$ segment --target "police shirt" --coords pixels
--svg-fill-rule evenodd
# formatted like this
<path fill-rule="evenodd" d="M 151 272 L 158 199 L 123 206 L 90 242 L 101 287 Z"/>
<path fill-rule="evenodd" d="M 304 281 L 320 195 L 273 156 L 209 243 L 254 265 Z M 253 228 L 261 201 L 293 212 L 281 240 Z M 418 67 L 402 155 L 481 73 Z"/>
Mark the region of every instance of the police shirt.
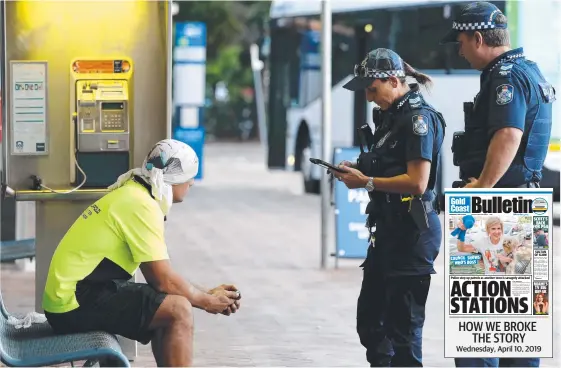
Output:
<path fill-rule="evenodd" d="M 552 116 L 552 103 L 554 99 L 554 90 L 542 75 L 536 63 L 525 59 L 522 47 L 506 52 L 497 58 L 482 72 L 480 82 L 480 91 L 474 101 L 473 119 L 466 123 L 467 145 L 477 159 L 465 168 L 466 177 L 479 177 L 484 165 L 487 151 L 494 133 L 500 129 L 509 127 L 521 130 L 523 135 L 519 149 L 513 162 L 495 187 L 508 187 L 519 186 L 531 181 L 538 181 L 542 179 L 541 170 L 547 152 L 550 135 Z"/>
<path fill-rule="evenodd" d="M 164 236 L 164 216 L 158 204 L 144 185 L 131 180 L 124 185 L 112 191 L 87 208 L 71 227 L 60 242 L 53 256 L 48 273 L 42 304 L 44 310 L 53 313 L 61 313 L 73 310 L 79 307 L 75 294 L 76 286 L 82 280 L 101 282 L 117 279 L 130 280 L 142 262 L 155 261 L 169 259 Z"/>
<path fill-rule="evenodd" d="M 423 159 L 436 164 L 431 166 L 431 173 L 427 189 L 422 198 L 429 201 L 434 199 L 434 188 L 438 161 L 438 157 L 444 136 L 444 129 L 433 108 L 426 103 L 419 90 L 419 84 L 410 84 L 410 91 L 393 104 L 389 109 L 380 113 L 381 122 L 379 122 L 374 135 L 375 145 L 371 148 L 378 158 L 379 167 L 373 176 L 384 177 L 393 177 L 407 172 L 407 163 L 412 160 Z"/>
<path fill-rule="evenodd" d="M 434 190 L 439 154 L 444 136 L 444 123 L 433 108 L 425 102 L 419 91 L 419 84 L 411 84 L 411 90 L 380 115 L 381 121 L 375 132 L 372 150 L 379 164 L 377 177 L 390 177 L 406 173 L 408 161 L 423 159 L 431 162 L 431 172 L 427 189 L 423 196 L 424 201 L 431 201 L 435 198 Z M 372 256 L 375 270 L 391 276 L 404 275 L 421 275 L 435 273 L 433 263 L 440 249 L 441 237 L 441 226 L 436 212 L 427 213 L 430 226 L 429 230 L 420 233 L 409 214 L 401 210 L 404 216 L 399 218 L 393 213 L 384 213 L 376 226 L 374 246 Z M 385 200 L 387 193 L 374 191 L 377 200 Z M 390 193 L 389 196 L 396 200 L 396 195 Z M 395 211 L 385 209 L 389 212 Z"/>

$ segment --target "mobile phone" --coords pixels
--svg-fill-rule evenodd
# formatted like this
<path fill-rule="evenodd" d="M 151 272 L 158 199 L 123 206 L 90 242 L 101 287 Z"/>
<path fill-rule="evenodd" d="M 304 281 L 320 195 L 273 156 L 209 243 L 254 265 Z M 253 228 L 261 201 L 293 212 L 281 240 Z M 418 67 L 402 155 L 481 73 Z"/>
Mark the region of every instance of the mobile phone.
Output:
<path fill-rule="evenodd" d="M 320 159 L 314 158 L 313 158 L 308 159 L 314 164 L 321 166 L 330 170 L 336 171 L 340 173 L 345 173 L 348 171 L 346 170 L 341 168 L 333 165 Z"/>

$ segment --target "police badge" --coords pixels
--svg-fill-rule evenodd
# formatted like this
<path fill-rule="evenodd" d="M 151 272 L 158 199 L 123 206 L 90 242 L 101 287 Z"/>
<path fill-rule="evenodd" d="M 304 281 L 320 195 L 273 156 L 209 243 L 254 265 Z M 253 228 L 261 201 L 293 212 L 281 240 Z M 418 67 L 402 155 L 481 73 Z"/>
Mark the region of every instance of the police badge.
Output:
<path fill-rule="evenodd" d="M 513 85 L 508 84 L 502 84 L 496 88 L 497 95 L 496 102 L 499 105 L 505 105 L 511 102 L 513 99 L 514 93 L 513 95 L 514 89 Z"/>
<path fill-rule="evenodd" d="M 413 125 L 413 131 L 416 135 L 423 136 L 427 134 L 428 130 L 428 122 L 427 124 L 428 119 L 426 116 L 422 115 L 415 115 L 412 117 Z"/>

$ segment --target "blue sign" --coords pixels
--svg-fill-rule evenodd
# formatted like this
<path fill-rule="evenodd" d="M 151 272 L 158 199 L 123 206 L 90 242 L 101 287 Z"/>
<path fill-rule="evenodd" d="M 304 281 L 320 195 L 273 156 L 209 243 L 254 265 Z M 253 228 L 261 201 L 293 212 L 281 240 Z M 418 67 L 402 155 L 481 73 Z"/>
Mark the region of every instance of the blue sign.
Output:
<path fill-rule="evenodd" d="M 451 265 L 456 266 L 470 266 L 477 265 L 481 259 L 482 258 L 480 254 L 470 254 L 468 255 L 451 255 L 450 257 L 450 261 Z"/>
<path fill-rule="evenodd" d="M 370 235 L 369 231 L 365 226 L 367 216 L 365 212 L 369 199 L 367 190 L 362 188 L 358 189 L 348 189 L 342 181 L 334 180 L 335 185 L 334 189 L 335 201 L 336 258 L 365 258 L 369 244 L 369 239 Z M 347 148 L 335 148 L 333 162 L 337 164 L 344 160 L 355 162 L 360 152 L 359 148 L 355 147 L 349 147 Z"/>
<path fill-rule="evenodd" d="M 462 214 L 471 213 L 471 196 L 451 196 L 449 199 L 449 205 L 448 214 Z"/>
<path fill-rule="evenodd" d="M 203 127 L 193 128 L 188 128 L 176 127 L 173 133 L 173 139 L 180 141 L 187 144 L 194 150 L 198 157 L 199 161 L 199 169 L 197 174 L 195 177 L 196 180 L 202 179 L 203 175 L 203 152 L 205 135 L 205 131 Z"/>
<path fill-rule="evenodd" d="M 301 61 L 301 70 L 321 70 L 321 58 L 320 51 L 319 47 L 321 34 L 317 31 L 309 30 L 303 34 L 303 35 L 300 47 Z"/>
<path fill-rule="evenodd" d="M 206 47 L 206 24 L 202 22 L 175 22 L 175 47 Z"/>
<path fill-rule="evenodd" d="M 206 24 L 203 22 L 175 22 L 173 58 L 173 105 L 177 112 L 174 119 L 174 124 L 177 124 L 184 128 L 194 128 L 203 125 L 200 111 L 205 106 L 206 92 L 206 55 L 207 33 Z"/>

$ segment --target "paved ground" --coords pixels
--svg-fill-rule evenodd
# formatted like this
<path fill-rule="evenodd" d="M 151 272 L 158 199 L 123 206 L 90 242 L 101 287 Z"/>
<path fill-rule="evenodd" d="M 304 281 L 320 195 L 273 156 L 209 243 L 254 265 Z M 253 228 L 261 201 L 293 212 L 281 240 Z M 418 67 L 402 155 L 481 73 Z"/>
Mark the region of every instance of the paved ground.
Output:
<path fill-rule="evenodd" d="M 320 200 L 319 196 L 303 195 L 299 175 L 285 172 L 267 172 L 264 168 L 265 159 L 258 145 L 210 144 L 205 155 L 205 180 L 194 187 L 186 202 L 173 208 L 167 224 L 168 245 L 175 268 L 190 281 L 210 287 L 223 283 L 235 283 L 243 293 L 242 309 L 234 316 L 215 316 L 196 310 L 195 366 L 365 366 L 364 352 L 355 333 L 355 308 L 361 280 L 359 261 L 340 261 L 339 269 L 320 270 Z M 437 265 L 439 274 L 433 279 L 428 301 L 424 343 L 425 366 L 453 366 L 453 360 L 443 358 L 443 261 L 441 256 Z M 2 290 L 8 310 L 16 312 L 31 311 L 34 302 L 33 273 L 19 271 L 2 264 Z M 137 366 L 154 366 L 149 346 L 139 346 L 139 357 L 133 364 Z M 561 366 L 561 361 L 543 360 L 542 366 Z M 560 235 L 556 227 L 554 240 Z"/>

